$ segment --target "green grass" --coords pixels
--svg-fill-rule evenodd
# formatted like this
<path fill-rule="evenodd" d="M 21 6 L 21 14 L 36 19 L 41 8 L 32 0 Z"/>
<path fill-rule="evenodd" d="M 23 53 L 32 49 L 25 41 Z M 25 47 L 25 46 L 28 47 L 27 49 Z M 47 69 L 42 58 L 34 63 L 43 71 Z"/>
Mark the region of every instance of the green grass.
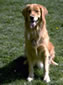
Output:
<path fill-rule="evenodd" d="M 63 85 L 63 0 L 0 0 L 0 85 L 59 85 Z M 51 40 L 55 46 L 56 56 L 55 61 L 59 63 L 59 66 L 55 67 L 57 66 L 51 66 L 50 68 L 50 72 L 51 82 L 48 84 L 46 84 L 44 81 L 43 83 L 42 77 L 43 71 L 40 70 L 35 68 L 35 80 L 30 83 L 26 81 L 26 79 L 28 72 L 28 65 L 24 65 L 24 59 L 25 61 L 24 54 L 24 19 L 21 12 L 25 5 L 29 3 L 36 3 L 44 5 L 48 10 L 49 13 L 46 18 L 47 22 L 47 27 Z"/>

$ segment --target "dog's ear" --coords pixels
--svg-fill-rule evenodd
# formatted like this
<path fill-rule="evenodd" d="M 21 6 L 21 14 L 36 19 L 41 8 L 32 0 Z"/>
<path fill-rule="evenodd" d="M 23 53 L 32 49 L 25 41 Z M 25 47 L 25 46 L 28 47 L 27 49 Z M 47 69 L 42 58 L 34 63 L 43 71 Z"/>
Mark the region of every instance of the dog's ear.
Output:
<path fill-rule="evenodd" d="M 40 5 L 39 5 L 41 13 L 41 17 L 44 22 L 45 22 L 45 17 L 48 13 L 48 11 L 44 6 Z"/>
<path fill-rule="evenodd" d="M 23 16 L 25 17 L 26 15 L 27 5 L 22 11 Z"/>
<path fill-rule="evenodd" d="M 29 8 L 30 4 L 26 5 L 26 6 L 22 11 L 23 16 L 26 17 L 27 13 L 27 9 Z"/>
<path fill-rule="evenodd" d="M 43 10 L 43 14 L 44 16 L 48 14 L 48 10 L 43 6 L 42 5 Z"/>

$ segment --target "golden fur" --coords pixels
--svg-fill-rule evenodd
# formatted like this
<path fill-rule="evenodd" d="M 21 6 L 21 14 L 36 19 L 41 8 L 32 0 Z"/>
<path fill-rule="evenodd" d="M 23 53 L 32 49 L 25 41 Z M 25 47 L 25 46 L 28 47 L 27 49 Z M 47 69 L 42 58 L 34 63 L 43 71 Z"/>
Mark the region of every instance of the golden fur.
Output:
<path fill-rule="evenodd" d="M 53 60 L 55 56 L 54 46 L 53 45 L 50 41 L 48 33 L 46 27 L 46 21 L 45 17 L 48 13 L 47 9 L 43 6 L 38 4 L 28 4 L 23 10 L 22 12 L 24 16 L 25 20 L 25 28 L 26 26 L 25 31 L 25 47 L 26 55 L 28 60 L 29 66 L 29 74 L 28 81 L 34 80 L 33 79 L 34 76 L 33 71 L 33 66 L 39 62 L 42 62 L 43 63 L 44 71 L 44 81 L 48 82 L 50 81 L 49 72 L 49 66 L 51 63 L 55 65 L 59 65 L 57 63 L 53 61 Z"/>

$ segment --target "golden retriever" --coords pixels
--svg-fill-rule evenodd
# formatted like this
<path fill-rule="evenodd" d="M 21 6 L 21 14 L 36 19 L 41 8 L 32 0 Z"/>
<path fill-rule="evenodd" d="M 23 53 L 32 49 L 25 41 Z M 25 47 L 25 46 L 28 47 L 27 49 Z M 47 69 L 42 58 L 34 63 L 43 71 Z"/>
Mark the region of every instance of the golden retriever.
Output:
<path fill-rule="evenodd" d="M 40 62 L 41 67 L 42 66 L 41 62 L 43 63 L 44 77 L 44 81 L 49 82 L 50 82 L 49 71 L 49 66 L 51 63 L 55 65 L 59 65 L 57 63 L 53 61 L 53 60 L 55 56 L 54 46 L 53 45 L 50 41 L 48 33 L 46 27 L 46 21 L 45 17 L 48 13 L 47 9 L 43 6 L 38 4 L 30 4 L 26 5 L 27 6 L 23 9 L 22 13 L 24 17 L 25 21 L 25 28 L 26 26 L 25 31 L 25 47 L 26 55 L 28 60 L 29 68 L 29 75 L 27 79 L 28 81 L 32 81 L 34 77 L 34 73 L 33 69 L 34 65 Z"/>

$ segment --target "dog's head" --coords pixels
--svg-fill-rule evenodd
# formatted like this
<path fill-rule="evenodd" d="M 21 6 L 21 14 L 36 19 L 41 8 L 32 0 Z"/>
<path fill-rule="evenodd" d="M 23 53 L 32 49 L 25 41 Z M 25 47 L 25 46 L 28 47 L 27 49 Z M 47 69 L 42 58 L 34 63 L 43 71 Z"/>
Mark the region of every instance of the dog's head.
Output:
<path fill-rule="evenodd" d="M 44 6 L 37 4 L 29 4 L 23 9 L 22 14 L 24 15 L 25 21 L 26 22 L 28 22 L 30 28 L 35 28 L 40 21 L 44 23 L 45 21 L 45 16 L 48 12 L 46 8 Z"/>

